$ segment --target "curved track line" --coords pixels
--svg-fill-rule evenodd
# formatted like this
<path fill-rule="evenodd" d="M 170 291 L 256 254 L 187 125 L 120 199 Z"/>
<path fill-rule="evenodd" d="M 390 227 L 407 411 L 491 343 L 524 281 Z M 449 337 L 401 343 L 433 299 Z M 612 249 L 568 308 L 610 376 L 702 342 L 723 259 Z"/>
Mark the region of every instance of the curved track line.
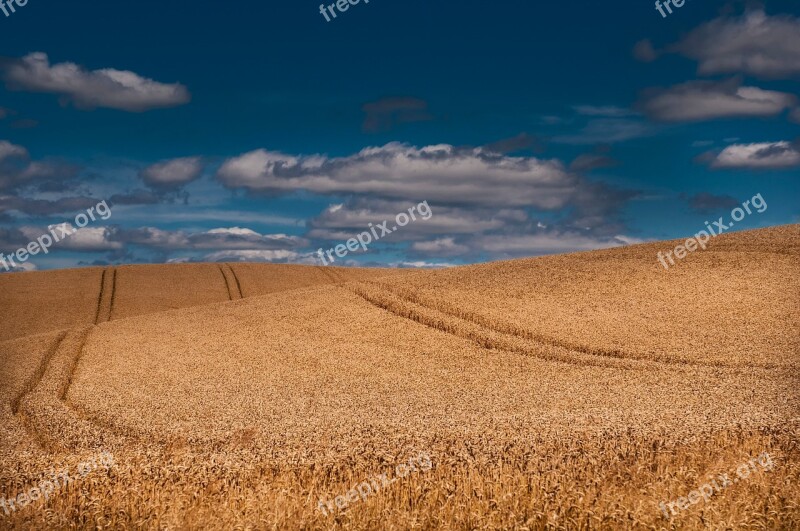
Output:
<path fill-rule="evenodd" d="M 538 334 L 517 326 L 504 323 L 493 322 L 489 319 L 475 312 L 469 312 L 441 301 L 436 306 L 424 300 L 416 293 L 410 290 L 371 281 L 366 281 L 381 289 L 385 290 L 410 303 L 416 304 L 458 319 L 464 320 L 497 332 L 514 336 L 542 344 L 566 349 L 571 351 L 593 356 L 631 360 L 648 361 L 664 361 L 647 358 L 642 358 L 631 355 L 621 350 L 614 350 L 599 348 L 595 348 Z M 667 364 L 673 360 L 666 360 Z"/>
<path fill-rule="evenodd" d="M 239 279 L 230 263 L 226 263 L 225 265 L 227 266 L 233 277 L 235 281 L 239 295 L 239 298 L 245 298 L 241 286 Z"/>
<path fill-rule="evenodd" d="M 112 320 L 114 305 L 116 294 L 117 270 L 117 268 L 114 268 L 112 278 L 111 295 L 110 299 L 108 321 Z"/>
<path fill-rule="evenodd" d="M 116 268 L 105 268 L 101 277 L 101 285 L 98 300 L 98 305 L 95 320 L 95 324 L 100 324 L 110 320 L 115 286 Z"/>
<path fill-rule="evenodd" d="M 97 303 L 96 315 L 95 317 L 94 324 L 98 324 L 98 321 L 100 314 L 105 284 L 105 279 L 108 268 L 104 268 L 101 275 L 100 284 L 100 288 Z"/>
<path fill-rule="evenodd" d="M 20 398 L 18 406 L 18 413 L 23 416 L 23 423 L 34 439 L 38 440 L 44 448 L 71 448 L 92 447 L 106 439 L 105 435 L 89 422 L 82 419 L 69 408 L 65 400 L 84 346 L 89 334 L 94 326 L 71 329 L 62 338 L 41 377 L 31 390 Z"/>
<path fill-rule="evenodd" d="M 68 332 L 64 331 L 58 334 L 53 343 L 41 361 L 34 374 L 26 384 L 23 389 L 11 402 L 11 408 L 12 414 L 17 415 L 19 411 L 20 403 L 24 396 L 32 392 L 42 379 L 52 359 Z"/>
<path fill-rule="evenodd" d="M 415 294 L 372 281 L 363 281 L 354 289 L 349 289 L 373 304 L 402 317 L 409 318 L 423 324 L 476 342 L 482 346 L 488 345 L 497 349 L 523 353 L 546 359 L 576 363 L 580 365 L 597 365 L 607 367 L 635 368 L 639 369 L 649 366 L 654 368 L 662 365 L 677 366 L 692 366 L 729 369 L 776 369 L 780 366 L 762 364 L 740 365 L 715 362 L 709 363 L 660 357 L 654 358 L 638 357 L 621 352 L 597 349 L 548 338 L 514 327 L 506 327 L 498 329 L 495 323 L 490 324 L 486 318 L 475 314 L 451 309 L 433 308 L 423 303 Z M 548 355 L 539 355 L 533 345 L 552 350 Z M 375 292 L 366 295 L 357 289 L 366 286 L 374 288 Z"/>
<path fill-rule="evenodd" d="M 228 281 L 228 279 L 222 264 L 218 265 L 221 274 L 222 274 L 225 284 L 229 298 L 229 300 L 233 300 L 233 297 L 232 297 L 230 285 Z"/>
<path fill-rule="evenodd" d="M 366 283 L 348 284 L 345 288 L 375 306 L 403 318 L 408 319 L 428 327 L 472 342 L 483 348 L 515 353 L 538 358 L 548 361 L 561 362 L 573 365 L 638 370 L 650 369 L 657 365 L 653 362 L 603 357 L 571 351 L 562 347 L 540 343 L 485 327 L 402 299 L 390 292 L 378 289 Z"/>
<path fill-rule="evenodd" d="M 643 362 L 653 362 L 661 364 L 727 368 L 765 369 L 769 370 L 784 368 L 780 365 L 767 363 L 761 364 L 740 364 L 720 362 L 705 362 L 689 360 L 680 360 L 663 356 L 645 357 L 627 353 L 621 350 L 614 350 L 592 347 L 541 335 L 522 328 L 504 323 L 491 323 L 489 319 L 479 314 L 464 311 L 459 308 L 446 305 L 442 308 L 434 307 L 424 301 L 415 292 L 372 281 L 364 281 L 389 292 L 406 301 L 455 318 L 468 321 L 491 330 L 547 345 L 566 349 L 572 351 L 594 356 L 606 357 Z"/>
<path fill-rule="evenodd" d="M 332 280 L 335 285 L 341 285 L 343 282 L 343 280 L 339 278 L 331 271 L 327 269 L 327 266 L 316 266 L 326 277 Z"/>

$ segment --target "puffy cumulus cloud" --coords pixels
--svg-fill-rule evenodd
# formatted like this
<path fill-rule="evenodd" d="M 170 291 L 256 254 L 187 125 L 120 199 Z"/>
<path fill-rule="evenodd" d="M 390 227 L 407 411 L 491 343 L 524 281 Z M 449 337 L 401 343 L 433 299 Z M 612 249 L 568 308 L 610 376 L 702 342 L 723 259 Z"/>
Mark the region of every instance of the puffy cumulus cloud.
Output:
<path fill-rule="evenodd" d="M 200 232 L 170 231 L 152 227 L 143 227 L 134 229 L 114 229 L 111 238 L 117 242 L 159 249 L 166 251 L 173 250 L 191 250 L 195 249 L 210 250 L 276 250 L 295 249 L 308 243 L 304 238 L 283 234 L 261 234 L 249 229 L 236 227 L 230 228 L 219 228 Z"/>
<path fill-rule="evenodd" d="M 199 178 L 202 174 L 204 167 L 202 157 L 183 157 L 159 162 L 143 169 L 139 174 L 144 183 L 153 188 L 165 190 L 175 190 Z"/>
<path fill-rule="evenodd" d="M 12 158 L 23 158 L 27 159 L 29 155 L 27 149 L 21 146 L 15 145 L 3 139 L 0 143 L 0 163 Z"/>
<path fill-rule="evenodd" d="M 576 198 L 575 207 L 552 217 L 547 225 L 532 220 L 527 209 L 500 209 L 430 205 L 432 214 L 426 222 L 420 219 L 381 237 L 379 245 L 387 245 L 402 249 L 413 259 L 426 260 L 433 258 L 460 258 L 470 261 L 561 252 L 581 251 L 631 243 L 633 239 L 618 235 L 625 229 L 615 218 L 618 208 L 629 196 L 604 189 L 601 184 L 596 190 L 587 189 L 584 195 Z M 310 221 L 307 237 L 315 241 L 314 247 L 328 248 L 369 230 L 370 223 L 377 227 L 386 219 L 388 229 L 394 229 L 395 213 L 406 212 L 410 205 L 402 202 L 359 199 L 353 199 L 344 203 L 332 205 L 316 218 Z M 370 252 L 379 250 L 373 241 Z"/>
<path fill-rule="evenodd" d="M 668 49 L 698 61 L 698 70 L 700 74 L 707 75 L 731 73 L 740 73 L 767 78 L 788 78 L 800 74 L 800 19 L 788 15 L 769 16 L 762 10 L 752 10 L 739 17 L 720 17 L 698 27 Z"/>
<path fill-rule="evenodd" d="M 143 77 L 133 72 L 108 68 L 90 71 L 74 63 L 65 62 L 51 65 L 47 53 L 35 52 L 18 59 L 6 60 L 2 67 L 7 87 L 11 89 L 58 94 L 62 97 L 62 101 L 71 102 L 79 109 L 91 109 L 103 107 L 133 112 L 141 112 L 157 108 L 171 107 L 184 104 L 190 101 L 190 95 L 186 87 L 178 83 L 166 84 Z"/>
<path fill-rule="evenodd" d="M 733 79 L 721 82 L 705 81 L 694 81 L 681 84 L 665 89 L 651 89 L 645 92 L 638 106 L 652 119 L 669 122 L 698 121 L 732 117 L 759 117 L 774 116 L 795 105 L 796 97 L 791 94 L 740 85 L 740 80 Z"/>
<path fill-rule="evenodd" d="M 67 238 L 58 244 L 63 249 L 86 252 L 93 252 L 118 250 L 122 248 L 121 243 L 110 240 L 111 230 L 106 227 L 96 227 L 72 228 L 71 224 L 64 224 L 69 226 L 74 232 Z"/>
<path fill-rule="evenodd" d="M 738 144 L 731 145 L 722 150 L 711 163 L 711 168 L 724 168 L 733 169 L 737 168 L 752 169 L 782 169 L 800 166 L 800 152 L 796 146 L 786 140 L 782 142 Z"/>
<path fill-rule="evenodd" d="M 301 190 L 319 194 L 358 194 L 387 199 L 418 201 L 424 198 L 432 203 L 447 204 L 511 207 L 527 206 L 549 210 L 564 209 L 586 183 L 580 177 L 567 171 L 561 161 L 540 159 L 533 157 L 512 157 L 489 152 L 480 148 L 464 149 L 446 145 L 434 145 L 421 148 L 398 143 L 391 143 L 384 146 L 367 148 L 352 156 L 337 158 L 322 156 L 293 156 L 261 149 L 225 161 L 217 173 L 217 178 L 227 187 L 263 193 L 285 193 Z"/>
<path fill-rule="evenodd" d="M 118 250 L 122 248 L 122 244 L 111 240 L 112 229 L 105 227 L 88 227 L 78 228 L 69 223 L 61 223 L 45 227 L 33 226 L 26 226 L 20 227 L 19 231 L 28 242 L 34 241 L 41 236 L 52 232 L 59 236 L 60 240 L 54 243 L 51 251 L 58 249 L 82 252 L 94 252 Z"/>
<path fill-rule="evenodd" d="M 428 102 L 412 97 L 391 97 L 364 104 L 362 108 L 365 116 L 362 128 L 365 132 L 372 132 L 370 133 L 389 131 L 399 124 L 433 120 L 433 117 L 428 110 Z"/>
<path fill-rule="evenodd" d="M 78 168 L 73 165 L 57 161 L 37 161 L 31 160 L 28 150 L 23 147 L 4 140 L 0 140 L 0 190 L 11 190 L 30 185 L 49 186 L 57 188 L 66 181 L 73 179 L 77 176 Z"/>
<path fill-rule="evenodd" d="M 174 231 L 164 230 L 153 227 L 143 227 L 134 229 L 116 229 L 112 235 L 113 240 L 123 244 L 129 244 L 140 245 L 148 247 L 166 249 L 185 249 L 188 245 L 188 241 L 186 233 L 182 231 Z"/>
<path fill-rule="evenodd" d="M 35 271 L 39 268 L 32 262 L 30 260 L 20 263 L 16 262 L 12 265 L 7 263 L 8 270 L 6 266 L 0 267 L 0 274 L 11 273 L 26 272 Z"/>
<path fill-rule="evenodd" d="M 234 249 L 263 250 L 295 249 L 308 243 L 305 239 L 295 236 L 291 236 L 284 234 L 260 234 L 252 230 L 237 227 L 213 229 L 205 232 L 190 234 L 188 240 L 191 248 L 198 249 Z"/>
<path fill-rule="evenodd" d="M 316 262 L 312 255 L 299 253 L 285 250 L 227 250 L 208 254 L 203 257 L 203 261 L 214 262 L 258 262 L 281 263 L 300 263 L 315 264 Z"/>

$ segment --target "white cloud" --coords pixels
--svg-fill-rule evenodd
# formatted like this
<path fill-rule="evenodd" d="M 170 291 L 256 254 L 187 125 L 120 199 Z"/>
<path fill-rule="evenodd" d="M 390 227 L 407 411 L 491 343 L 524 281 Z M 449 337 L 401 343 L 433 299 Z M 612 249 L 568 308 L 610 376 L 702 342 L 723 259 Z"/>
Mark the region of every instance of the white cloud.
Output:
<path fill-rule="evenodd" d="M 281 263 L 290 262 L 298 262 L 304 257 L 300 253 L 283 250 L 226 250 L 205 255 L 204 260 L 212 262 L 277 262 Z"/>
<path fill-rule="evenodd" d="M 767 16 L 763 10 L 753 10 L 740 17 L 721 17 L 699 26 L 669 50 L 680 53 L 699 62 L 698 68 L 699 74 L 708 75 L 730 73 L 741 73 L 768 78 L 787 78 L 800 74 L 800 19 L 789 16 Z"/>
<path fill-rule="evenodd" d="M 59 94 L 79 108 L 84 109 L 104 107 L 134 112 L 140 112 L 157 108 L 170 107 L 185 104 L 190 100 L 190 95 L 186 87 L 178 83 L 166 84 L 142 77 L 133 72 L 107 68 L 89 71 L 74 63 L 65 62 L 51 65 L 46 53 L 35 52 L 16 60 L 9 61 L 5 66 L 5 78 L 7 86 L 12 89 Z"/>
<path fill-rule="evenodd" d="M 783 141 L 782 142 L 741 144 L 735 144 L 727 147 L 715 158 L 711 164 L 713 168 L 737 168 L 760 169 L 779 169 L 800 166 L 800 151 L 789 142 Z"/>
<path fill-rule="evenodd" d="M 436 269 L 453 267 L 459 264 L 438 262 L 417 261 L 403 261 L 387 264 L 390 267 L 408 268 L 419 269 Z"/>
<path fill-rule="evenodd" d="M 508 257 L 531 256 L 592 250 L 622 246 L 637 240 L 623 236 L 604 238 L 573 232 L 560 232 L 555 230 L 530 234 L 508 235 L 484 235 L 474 240 L 472 247 L 476 250 L 490 253 L 496 256 Z"/>
<path fill-rule="evenodd" d="M 764 90 L 756 87 L 740 86 L 738 79 L 719 82 L 694 81 L 676 85 L 668 89 L 652 90 L 646 92 L 640 106 L 649 117 L 657 120 L 674 122 L 681 121 L 699 121 L 730 117 L 758 117 L 775 116 L 796 104 L 796 98 L 790 94 L 781 92 Z"/>
<path fill-rule="evenodd" d="M 160 162 L 149 166 L 140 172 L 140 176 L 146 185 L 156 188 L 173 189 L 178 188 L 199 178 L 203 170 L 203 163 L 201 157 L 184 157 Z"/>
<path fill-rule="evenodd" d="M 560 161 L 539 159 L 531 157 L 511 157 L 487 152 L 481 149 L 461 149 L 448 145 L 427 146 L 422 148 L 391 142 L 383 147 L 367 147 L 355 155 L 339 158 L 320 156 L 293 156 L 261 149 L 227 160 L 218 171 L 217 178 L 229 188 L 242 188 L 253 192 L 274 193 L 302 190 L 320 194 L 361 194 L 391 199 L 494 206 L 531 206 L 549 210 L 561 208 L 568 204 L 582 185 L 581 179 L 566 170 Z"/>
<path fill-rule="evenodd" d="M 46 229 L 30 226 L 21 227 L 20 231 L 31 241 L 35 241 L 39 237 L 48 233 L 50 228 L 59 237 L 64 236 L 61 228 L 70 235 L 54 243 L 52 249 L 59 249 L 83 252 L 91 252 L 117 250 L 122 248 L 122 244 L 111 240 L 111 230 L 105 227 L 88 227 L 78 228 L 66 222 L 50 226 Z"/>
<path fill-rule="evenodd" d="M 308 243 L 304 238 L 283 234 L 261 234 L 250 229 L 238 227 L 224 228 L 218 228 L 200 232 L 174 231 L 163 230 L 155 227 L 143 227 L 135 229 L 116 229 L 112 237 L 114 241 L 128 244 L 132 244 L 165 250 L 211 249 L 228 250 L 280 250 L 297 248 Z"/>
<path fill-rule="evenodd" d="M 4 161 L 11 158 L 23 158 L 27 159 L 29 155 L 27 149 L 21 146 L 16 145 L 9 142 L 3 139 L 0 143 L 0 162 Z"/>
<path fill-rule="evenodd" d="M 386 237 L 386 241 L 418 240 L 434 235 L 449 234 L 474 234 L 499 229 L 511 223 L 520 223 L 527 220 L 527 214 L 522 209 L 489 209 L 463 208 L 443 206 L 431 206 L 431 216 L 426 220 L 415 211 L 417 219 Z M 417 204 L 394 201 L 357 199 L 349 201 L 345 204 L 333 205 L 308 223 L 309 230 L 307 237 L 332 241 L 349 239 L 364 231 L 369 231 L 369 223 L 376 225 L 388 220 L 387 228 L 392 229 L 395 225 L 396 214 L 407 212 L 410 207 Z"/>
<path fill-rule="evenodd" d="M 429 256 L 457 256 L 466 254 L 470 250 L 468 246 L 456 243 L 454 237 L 438 238 L 432 241 L 416 242 L 411 247 L 412 251 Z"/>
<path fill-rule="evenodd" d="M 44 181 L 66 181 L 76 176 L 77 167 L 61 162 L 43 161 L 31 161 L 28 149 L 5 140 L 0 140 L 0 190 L 12 189 L 38 182 L 40 184 Z"/>

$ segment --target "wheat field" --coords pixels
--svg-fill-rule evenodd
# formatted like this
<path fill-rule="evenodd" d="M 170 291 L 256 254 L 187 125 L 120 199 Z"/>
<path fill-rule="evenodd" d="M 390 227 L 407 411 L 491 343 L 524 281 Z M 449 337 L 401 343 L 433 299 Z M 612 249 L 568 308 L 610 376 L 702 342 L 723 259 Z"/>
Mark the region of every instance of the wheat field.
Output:
<path fill-rule="evenodd" d="M 113 467 L 96 469 L 43 498 L 0 514 L 1 529 L 799 529 L 800 520 L 800 224 L 724 235 L 666 271 L 655 256 L 678 242 L 660 242 L 615 249 L 426 271 L 245 264 L 194 264 L 97 268 L 0 276 L 0 416 L 0 498 L 13 499 L 61 469 L 73 469 L 102 451 L 113 455 Z M 685 500 L 693 490 L 768 453 L 772 462 L 703 499 Z M 395 477 L 389 486 L 355 498 L 354 487 L 384 473 Z M 432 465 L 401 477 L 397 465 L 423 453 Z"/>

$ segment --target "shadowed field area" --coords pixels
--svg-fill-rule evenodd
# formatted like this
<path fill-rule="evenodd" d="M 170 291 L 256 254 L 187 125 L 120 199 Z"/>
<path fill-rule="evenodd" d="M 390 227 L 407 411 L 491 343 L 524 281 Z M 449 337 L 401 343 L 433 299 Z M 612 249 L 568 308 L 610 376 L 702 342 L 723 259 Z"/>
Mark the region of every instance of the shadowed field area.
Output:
<path fill-rule="evenodd" d="M 0 338 L 2 415 L 0 495 L 10 499 L 38 483 L 53 469 L 69 467 L 104 450 L 114 455 L 114 466 L 77 479 L 51 495 L 0 516 L 0 528 L 38 529 L 44 527 L 245 528 L 448 529 L 793 528 L 800 526 L 798 443 L 800 428 L 800 225 L 723 235 L 666 271 L 655 256 L 676 242 L 429 271 L 349 269 L 251 264 L 194 264 L 116 267 L 0 276 L 0 298 L 5 310 Z M 347 492 L 423 452 L 433 465 L 355 499 Z M 703 499 L 671 504 L 718 477 L 768 453 L 772 463 Z"/>

